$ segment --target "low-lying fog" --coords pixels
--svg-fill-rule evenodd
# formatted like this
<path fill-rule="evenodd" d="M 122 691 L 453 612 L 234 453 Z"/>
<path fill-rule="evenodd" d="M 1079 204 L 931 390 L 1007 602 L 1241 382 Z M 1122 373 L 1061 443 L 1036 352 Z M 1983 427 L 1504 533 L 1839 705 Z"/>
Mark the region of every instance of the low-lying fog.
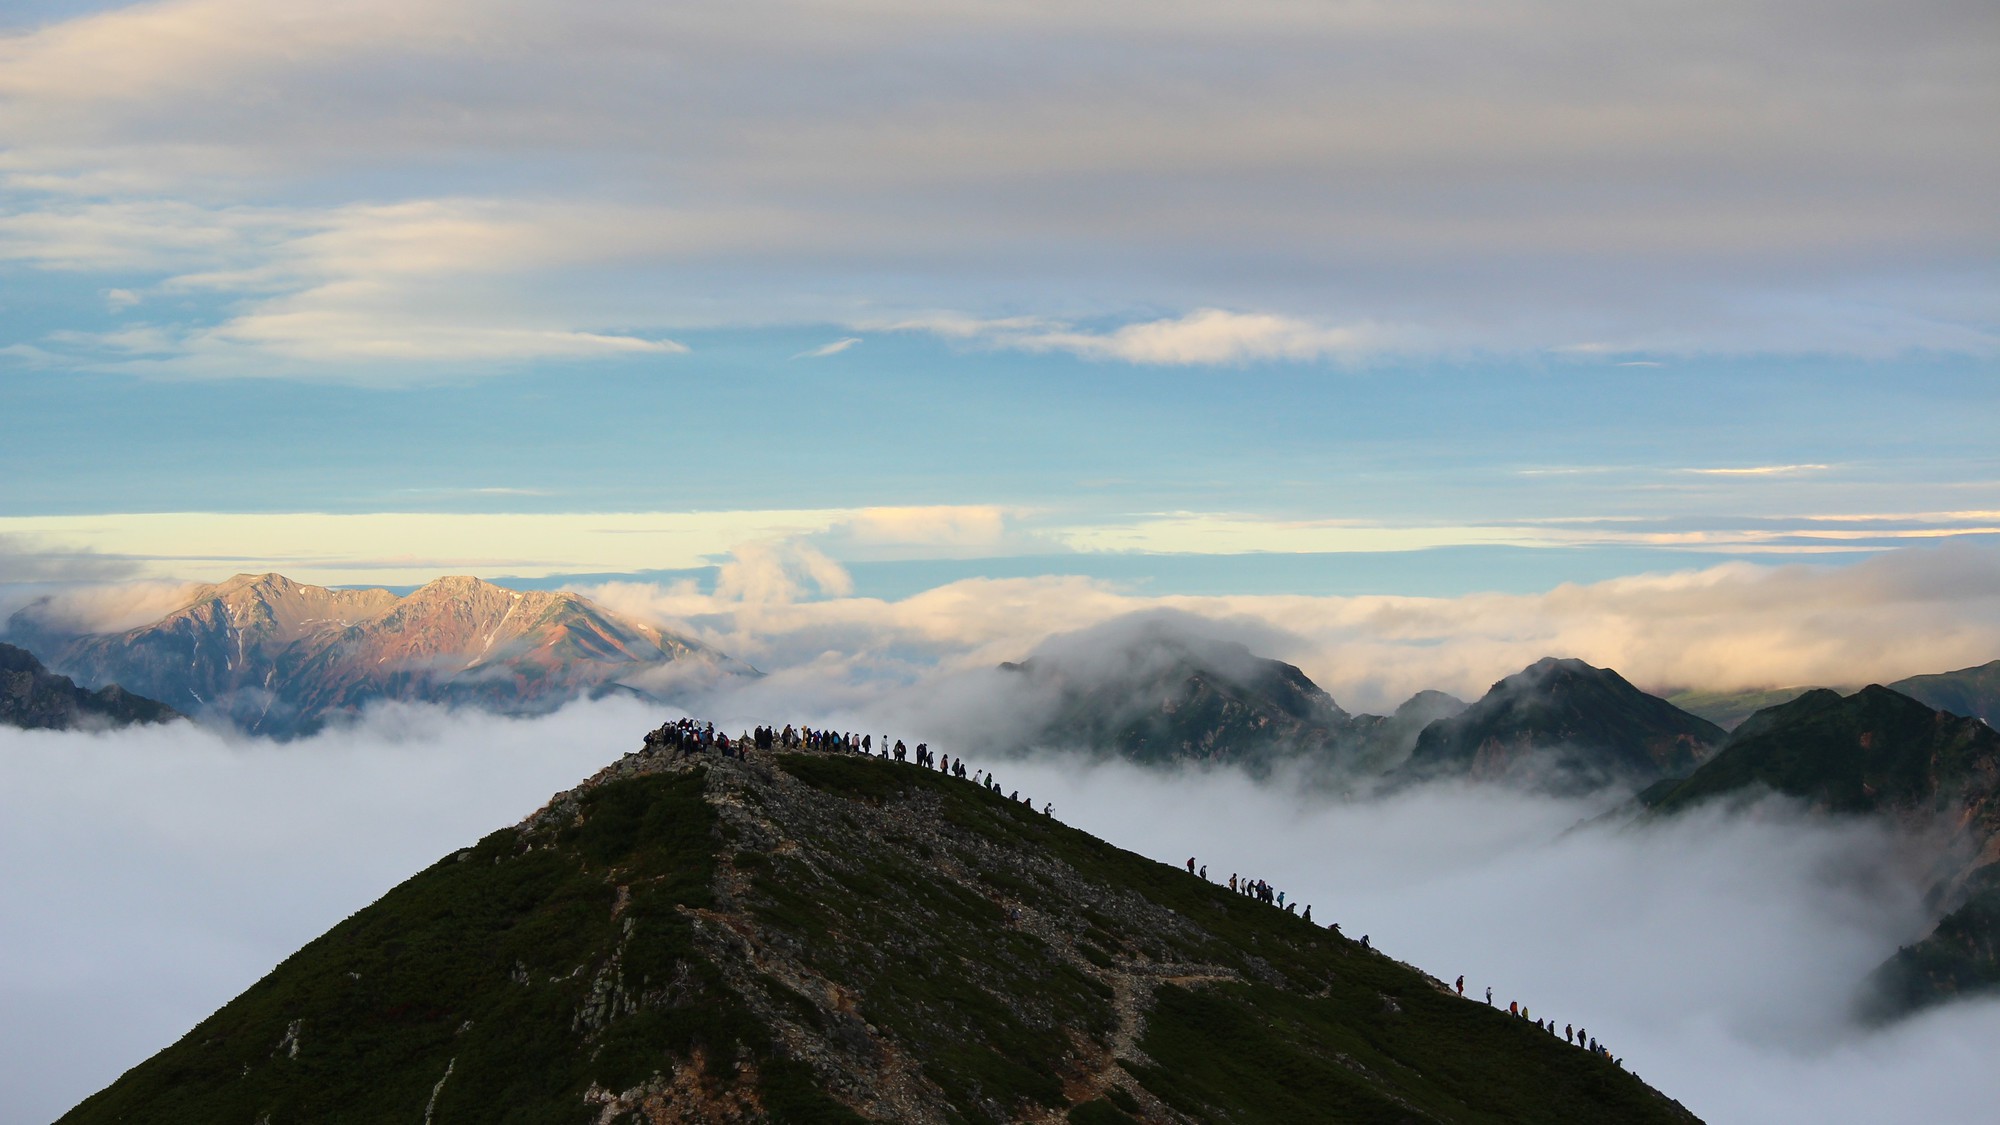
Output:
<path fill-rule="evenodd" d="M 1874 1034 L 1851 1027 L 1845 1013 L 1855 982 L 1922 925 L 1897 839 L 1867 826 L 1817 823 L 1779 804 L 1635 830 L 1576 826 L 1602 805 L 1443 785 L 1365 804 L 1332 804 L 1280 782 L 1260 784 L 1232 772 L 1147 773 L 1120 766 L 975 761 L 1069 822 L 1168 863 L 1195 857 L 1218 882 L 1234 872 L 1268 879 L 1327 920 L 1448 981 L 1463 972 L 1468 991 L 1589 1029 L 1639 1074 L 1712 1122 L 1988 1121 L 2000 1090 L 1986 1046 L 2000 1036 L 2000 1002 L 1955 1006 Z M 232 740 L 186 725 L 99 735 L 0 732 L 0 941 L 0 1122 L 45 1122 L 190 1028 L 297 947 L 441 855 L 524 815 L 636 744 L 662 714 L 629 701 L 603 701 L 531 721 L 393 708 L 357 727 L 286 745 Z"/>

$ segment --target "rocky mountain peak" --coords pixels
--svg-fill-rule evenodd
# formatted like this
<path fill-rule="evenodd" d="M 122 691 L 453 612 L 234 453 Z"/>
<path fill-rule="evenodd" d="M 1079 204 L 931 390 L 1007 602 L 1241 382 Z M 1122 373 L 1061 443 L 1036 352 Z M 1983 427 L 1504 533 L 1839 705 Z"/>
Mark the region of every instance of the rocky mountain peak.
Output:
<path fill-rule="evenodd" d="M 1412 776 L 1460 774 L 1478 778 L 1523 780 L 1559 790 L 1586 789 L 1616 781 L 1643 784 L 1690 771 L 1727 737 L 1721 728 L 1634 687 L 1618 673 L 1572 658 L 1546 657 L 1496 683 L 1487 694 L 1460 713 L 1431 724 L 1419 736 L 1406 767 Z"/>
<path fill-rule="evenodd" d="M 380 698 L 479 706 L 512 713 L 548 710 L 577 697 L 621 685 L 645 692 L 649 685 L 691 684 L 754 671 L 700 644 L 618 616 L 573 593 L 511 590 L 468 575 L 440 578 L 401 598 L 384 589 L 344 590 L 313 586 L 268 574 L 244 575 L 197 590 L 187 604 L 153 623 L 121 634 L 68 638 L 48 647 L 54 665 L 88 683 L 121 682 L 190 714 L 221 716 L 253 732 L 287 735 L 311 731 L 329 714 L 352 713 Z M 664 674 L 666 664 L 692 660 L 692 664 Z"/>

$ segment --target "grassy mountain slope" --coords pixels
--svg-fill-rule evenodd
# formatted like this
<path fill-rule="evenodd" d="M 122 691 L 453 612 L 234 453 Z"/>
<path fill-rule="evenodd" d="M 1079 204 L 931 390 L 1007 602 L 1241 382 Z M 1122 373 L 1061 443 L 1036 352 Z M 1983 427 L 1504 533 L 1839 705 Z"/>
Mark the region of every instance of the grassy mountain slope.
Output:
<path fill-rule="evenodd" d="M 1759 712 L 1738 726 L 1725 747 L 1683 782 L 1656 795 L 1655 808 L 1666 811 L 1758 785 L 1803 799 L 1817 808 L 1836 813 L 1920 813 L 1962 809 L 1967 826 L 1984 841 L 2000 833 L 2000 734 L 1977 721 L 1938 711 L 1889 688 L 1873 685 L 1846 697 L 1827 689 L 1815 689 L 1791 702 Z"/>
<path fill-rule="evenodd" d="M 1981 719 L 1990 725 L 2000 724 L 2000 659 L 1983 665 L 1944 673 L 1915 676 L 1889 684 L 1892 688 L 1936 708 L 1959 715 Z"/>
<path fill-rule="evenodd" d="M 169 721 L 182 716 L 164 704 L 130 693 L 115 684 L 93 691 L 79 687 L 67 677 L 49 673 L 32 653 L 16 646 L 0 643 L 0 724 L 33 729 L 93 729 Z"/>
<path fill-rule="evenodd" d="M 877 759 L 799 754 L 751 759 L 628 757 L 526 821 L 435 864 L 310 944 L 182 1039 L 73 1110 L 63 1122 L 326 1122 L 1037 1121 L 1686 1122 L 1690 1115 L 1622 1070 L 1485 1005 L 1458 999 L 1422 973 L 1290 915 L 1107 844 L 962 780 Z"/>

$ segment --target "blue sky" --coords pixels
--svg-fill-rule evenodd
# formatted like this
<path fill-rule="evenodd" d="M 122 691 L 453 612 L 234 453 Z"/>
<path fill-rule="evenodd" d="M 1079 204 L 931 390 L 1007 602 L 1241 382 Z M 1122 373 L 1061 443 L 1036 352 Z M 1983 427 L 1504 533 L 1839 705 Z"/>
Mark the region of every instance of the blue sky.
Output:
<path fill-rule="evenodd" d="M 1825 6 L 1777 0 L 1607 12 L 1589 4 L 1237 5 L 740 4 L 725 12 L 612 2 L 587 17 L 535 0 L 492 11 L 445 0 L 308 5 L 168 0 L 12 6 L 0 52 L 0 469 L 20 483 L 0 505 L 0 537 L 18 557 L 94 559 L 136 576 L 212 579 L 232 569 L 285 569 L 320 581 L 409 585 L 437 567 L 540 583 L 622 574 L 710 581 L 742 543 L 802 542 L 848 570 L 856 591 L 892 596 L 970 575 L 1085 574 L 1161 592 L 1468 593 L 1708 566 L 1728 559 L 1849 561 L 1935 539 L 1991 540 L 2000 470 L 1990 449 L 2000 351 L 1994 14 L 1978 5 Z"/>

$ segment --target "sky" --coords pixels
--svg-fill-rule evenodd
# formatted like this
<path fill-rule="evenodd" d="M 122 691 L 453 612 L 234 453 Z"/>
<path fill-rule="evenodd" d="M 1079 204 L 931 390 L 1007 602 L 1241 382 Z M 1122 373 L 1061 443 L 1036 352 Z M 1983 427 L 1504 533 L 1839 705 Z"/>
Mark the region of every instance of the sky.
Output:
<path fill-rule="evenodd" d="M 1350 710 L 1387 709 L 1422 687 L 1471 696 L 1544 655 L 1581 657 L 1658 691 L 1881 682 L 2000 657 L 2000 144 L 2000 8 L 1988 2 L 1374 0 L 737 0 L 731 4 L 526 0 L 14 0 L 0 8 L 0 480 L 0 617 L 38 598 L 86 628 L 130 628 L 238 571 L 407 590 L 446 573 L 584 593 L 617 611 L 700 639 L 770 674 L 708 704 L 734 715 L 865 716 L 943 741 L 962 735 L 991 666 L 1134 614 L 1181 614 L 1303 668 Z M 7 806 L 1 935 L 81 982 L 6 1010 L 80 1013 L 11 1073 L 63 1070 L 52 1107 L 177 1033 L 306 937 L 459 841 L 515 816 L 610 753 L 620 713 L 581 710 L 577 759 L 521 757 L 432 826 L 397 801 L 462 789 L 484 729 L 408 714 L 281 752 L 199 732 L 6 740 L 0 801 L 87 765 L 109 802 L 76 820 L 77 862 L 38 866 L 34 808 Z M 1771 863 L 1707 902 L 1729 861 L 1680 839 L 1705 858 L 1683 884 L 1619 841 L 1581 855 L 1549 832 L 1575 808 L 1501 806 L 1522 832 L 1501 840 L 1448 794 L 1378 814 L 1383 832 L 1441 817 L 1467 826 L 1461 849 L 1410 869 L 1407 902 L 1334 871 L 1286 877 L 1380 909 L 1382 939 L 1601 1011 L 1641 1066 L 1720 1120 L 1767 1120 L 1802 1088 L 1826 1092 L 1825 1121 L 1923 1091 L 1945 1119 L 1992 1094 L 1952 1083 L 1959 1044 L 1989 1039 L 1990 1012 L 1956 1008 L 1882 1038 L 1845 1039 L 1794 971 L 1841 971 L 1894 946 L 1895 890 L 1827 888 L 1818 874 L 1881 845 L 1817 829 L 1725 824 L 1716 833 Z M 1675 961 L 1659 977 L 1695 996 L 1683 1021 L 1651 1027 L 1589 971 L 1650 972 L 1632 935 L 1593 929 L 1575 887 L 1615 888 L 1626 873 L 1770 954 L 1782 991 Z M 1212 819 L 1124 814 L 1078 779 L 1060 801 L 1127 844 L 1172 854 L 1160 824 L 1208 834 L 1204 851 L 1264 823 L 1345 849 L 1345 828 L 1224 785 Z M 95 1017 L 153 966 L 136 946 L 81 966 L 58 955 L 122 920 L 212 968 L 114 1040 Z M 393 824 L 288 898 L 248 856 L 317 854 L 255 810 L 293 810 L 299 831 Z M 1505 966 L 1436 923 L 1482 870 L 1517 895 Z M 156 754 L 194 779 L 166 813 L 108 779 L 151 778 Z M 1573 965 L 1536 917 L 1577 925 L 1607 957 Z M 1301 850 L 1260 835 L 1242 846 L 1270 871 Z M 71 913 L 76 884 L 118 890 L 99 914 Z M 214 918 L 183 916 L 148 884 L 180 888 Z M 362 778 L 348 805 L 314 752 Z M 71 1071 L 50 1060 L 98 1036 L 107 1046 Z M 1789 1023 L 1760 1039 L 1753 1000 Z"/>
<path fill-rule="evenodd" d="M 683 5 L 361 0 L 312 4 L 193 0 L 114 5 L 33 0 L 0 14 L 0 470 L 21 483 L 0 504 L 0 542 L 49 566 L 204 580 L 260 569 L 325 583 L 412 586 L 449 570 L 544 584 L 615 575 L 707 574 L 742 544 L 804 540 L 845 566 L 864 593 L 901 597 L 962 577 L 1073 573 L 1169 593 L 1461 594 L 1808 555 L 1832 565 L 1915 543 L 1996 537 L 2000 216 L 1990 123 L 2000 111 L 2000 15 L 1976 3 L 1500 3 L 999 4 L 959 0 Z"/>

